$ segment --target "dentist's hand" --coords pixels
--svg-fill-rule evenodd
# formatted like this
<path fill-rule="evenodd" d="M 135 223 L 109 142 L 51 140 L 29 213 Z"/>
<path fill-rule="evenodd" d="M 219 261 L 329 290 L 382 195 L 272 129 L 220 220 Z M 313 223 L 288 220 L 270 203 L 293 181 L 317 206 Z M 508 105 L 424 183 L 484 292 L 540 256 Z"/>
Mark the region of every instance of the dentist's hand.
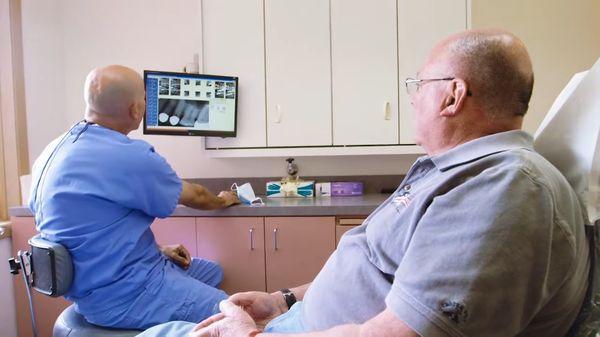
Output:
<path fill-rule="evenodd" d="M 188 250 L 182 245 L 178 244 L 179 245 L 172 245 L 164 246 L 160 247 L 163 254 L 176 264 L 182 268 L 185 269 L 189 268 L 191 261 L 191 256 Z"/>
<path fill-rule="evenodd" d="M 287 305 L 281 293 L 277 292 L 271 294 L 263 292 L 258 292 L 254 291 L 250 292 L 237 293 L 229 297 L 228 301 L 243 308 L 250 316 L 255 321 L 258 326 L 264 328 L 269 321 L 288 311 Z"/>
<path fill-rule="evenodd" d="M 224 207 L 227 207 L 235 204 L 239 204 L 240 202 L 235 192 L 229 191 L 221 191 L 218 195 L 219 198 L 223 199 L 224 203 Z"/>
<path fill-rule="evenodd" d="M 240 307 L 227 300 L 223 300 L 219 305 L 221 313 L 212 316 L 198 324 L 188 336 L 191 337 L 253 337 L 261 331 L 257 328 L 252 318 Z"/>

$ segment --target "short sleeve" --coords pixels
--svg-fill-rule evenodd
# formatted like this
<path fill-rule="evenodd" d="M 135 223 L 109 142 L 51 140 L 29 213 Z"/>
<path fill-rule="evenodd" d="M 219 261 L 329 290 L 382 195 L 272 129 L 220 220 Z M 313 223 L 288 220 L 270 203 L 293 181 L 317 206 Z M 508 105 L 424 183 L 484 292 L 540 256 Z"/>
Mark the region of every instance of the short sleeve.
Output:
<path fill-rule="evenodd" d="M 414 330 L 424 336 L 515 336 L 535 314 L 547 297 L 560 286 L 572 261 L 560 253 L 564 260 L 557 260 L 552 250 L 556 242 L 566 249 L 570 247 L 562 233 L 554 228 L 552 200 L 547 188 L 535 182 L 522 170 L 490 169 L 471 178 L 444 194 L 434 198 L 420 220 L 404 256 L 396 271 L 392 287 L 386 299 L 386 305 L 403 321 Z"/>
<path fill-rule="evenodd" d="M 119 172 L 123 172 L 111 187 L 115 192 L 110 194 L 114 201 L 127 207 L 140 210 L 149 215 L 155 217 L 164 218 L 169 216 L 177 206 L 182 190 L 182 182 L 176 173 L 162 156 L 155 152 L 153 148 L 144 142 L 144 146 L 139 146 L 133 151 L 129 151 L 129 155 L 124 154 L 115 160 L 115 165 L 121 166 L 113 168 Z"/>

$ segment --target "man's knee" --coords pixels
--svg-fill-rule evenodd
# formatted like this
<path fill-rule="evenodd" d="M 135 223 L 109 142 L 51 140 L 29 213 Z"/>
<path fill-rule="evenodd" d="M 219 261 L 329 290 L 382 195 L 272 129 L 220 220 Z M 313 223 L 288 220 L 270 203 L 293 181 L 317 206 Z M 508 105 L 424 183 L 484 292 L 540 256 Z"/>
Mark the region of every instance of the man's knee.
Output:
<path fill-rule="evenodd" d="M 212 272 L 214 275 L 211 279 L 210 283 L 206 283 L 211 285 L 214 287 L 218 287 L 221 283 L 222 282 L 224 277 L 224 273 L 223 269 L 220 265 L 216 263 L 211 261 L 212 267 Z"/>
<path fill-rule="evenodd" d="M 222 267 L 217 263 L 213 261 L 201 259 L 193 259 L 192 264 L 188 273 L 192 277 L 204 283 L 213 287 L 218 287 L 223 280 L 224 274 Z"/>

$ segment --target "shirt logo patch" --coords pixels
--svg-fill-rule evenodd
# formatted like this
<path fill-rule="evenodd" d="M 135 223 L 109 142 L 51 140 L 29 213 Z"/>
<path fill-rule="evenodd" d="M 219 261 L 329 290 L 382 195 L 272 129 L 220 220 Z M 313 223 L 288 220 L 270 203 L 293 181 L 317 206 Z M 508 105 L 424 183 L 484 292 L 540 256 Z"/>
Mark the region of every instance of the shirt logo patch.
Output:
<path fill-rule="evenodd" d="M 405 207 L 407 207 L 410 205 L 411 201 L 407 193 L 406 195 L 398 196 L 393 199 L 393 202 L 397 205 L 401 205 Z"/>
<path fill-rule="evenodd" d="M 456 301 L 449 300 L 445 300 L 440 303 L 439 310 L 447 317 L 451 320 L 456 323 L 462 323 L 466 322 L 468 316 L 468 312 L 464 304 Z"/>

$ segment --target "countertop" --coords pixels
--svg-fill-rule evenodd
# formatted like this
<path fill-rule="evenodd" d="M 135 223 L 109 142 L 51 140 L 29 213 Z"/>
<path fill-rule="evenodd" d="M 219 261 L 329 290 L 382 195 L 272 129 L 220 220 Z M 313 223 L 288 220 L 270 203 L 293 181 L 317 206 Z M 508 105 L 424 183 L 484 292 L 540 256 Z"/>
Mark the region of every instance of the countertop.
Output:
<path fill-rule="evenodd" d="M 263 198 L 265 206 L 235 205 L 225 209 L 208 211 L 199 210 L 187 207 L 179 204 L 171 216 L 172 217 L 227 217 L 250 216 L 334 216 L 341 215 L 345 216 L 362 215 L 368 215 L 378 207 L 390 194 L 367 194 L 362 196 L 346 197 L 291 198 Z M 33 216 L 29 209 L 24 206 L 10 208 L 9 212 L 10 216 L 21 217 L 29 217 Z"/>

